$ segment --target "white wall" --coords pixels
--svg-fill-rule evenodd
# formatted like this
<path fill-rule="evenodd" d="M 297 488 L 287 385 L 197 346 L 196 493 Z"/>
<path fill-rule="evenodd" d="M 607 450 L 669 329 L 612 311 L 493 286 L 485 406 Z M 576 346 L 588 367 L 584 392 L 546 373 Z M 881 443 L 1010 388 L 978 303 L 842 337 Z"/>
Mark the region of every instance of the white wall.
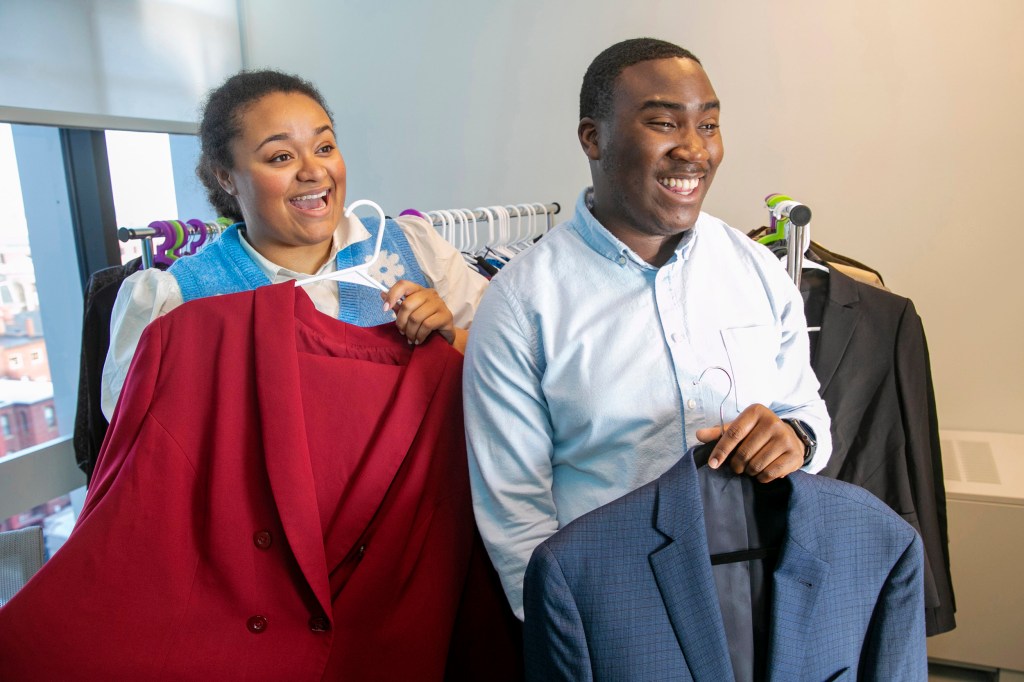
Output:
<path fill-rule="evenodd" d="M 241 54 L 237 9 L 235 0 L 0 0 L 0 107 L 38 110 L 27 117 L 18 112 L 13 117 L 26 122 L 103 127 L 114 117 L 194 122 L 199 99 L 205 91 L 241 67 Z M 58 112 L 50 117 L 43 112 Z"/>
<path fill-rule="evenodd" d="M 587 64 L 601 49 L 622 38 L 650 35 L 682 44 L 701 57 L 721 98 L 727 155 L 705 208 L 744 230 L 767 222 L 762 197 L 775 191 L 789 194 L 812 206 L 814 237 L 828 247 L 877 267 L 893 290 L 915 300 L 929 338 L 942 427 L 1024 433 L 1024 297 L 1015 271 L 1020 255 L 1018 190 L 1024 161 L 1024 42 L 1016 37 L 1024 23 L 1024 4 L 1017 0 L 879 0 L 743 2 L 561 0 L 389 2 L 314 0 L 240 0 L 245 64 L 294 70 L 319 84 L 333 107 L 350 171 L 349 198 L 374 198 L 391 211 L 557 200 L 568 210 L 590 175 L 575 135 L 579 84 Z"/>

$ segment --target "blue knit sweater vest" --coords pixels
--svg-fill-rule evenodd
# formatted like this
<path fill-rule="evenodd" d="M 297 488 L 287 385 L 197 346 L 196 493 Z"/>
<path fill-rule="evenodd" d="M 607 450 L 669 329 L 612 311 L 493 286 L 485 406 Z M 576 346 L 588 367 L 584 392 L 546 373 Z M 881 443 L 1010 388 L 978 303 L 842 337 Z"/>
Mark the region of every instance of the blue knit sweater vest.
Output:
<path fill-rule="evenodd" d="M 245 226 L 240 223 L 231 226 L 215 241 L 199 253 L 175 261 L 168 270 L 177 279 L 184 302 L 208 296 L 248 291 L 271 283 L 263 272 L 241 246 L 238 229 Z M 389 287 L 400 279 L 411 281 L 426 287 L 430 286 L 422 272 L 401 227 L 394 220 L 387 220 L 379 258 L 370 268 L 371 276 Z M 383 311 L 379 290 L 364 286 L 339 281 L 339 320 L 367 328 L 394 320 L 394 313 Z M 368 261 L 372 255 L 376 240 L 377 218 L 360 219 L 370 234 L 370 238 L 349 246 L 337 254 L 336 263 L 339 270 Z"/>

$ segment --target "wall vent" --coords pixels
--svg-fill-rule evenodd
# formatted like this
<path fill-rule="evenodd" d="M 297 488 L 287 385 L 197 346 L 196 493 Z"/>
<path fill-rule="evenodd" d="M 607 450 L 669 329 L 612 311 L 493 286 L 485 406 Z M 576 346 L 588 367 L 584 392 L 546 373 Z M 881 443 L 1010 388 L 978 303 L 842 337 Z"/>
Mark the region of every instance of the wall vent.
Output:
<path fill-rule="evenodd" d="M 969 440 L 942 439 L 941 444 L 944 456 L 944 476 L 946 480 L 972 483 L 1001 484 L 1001 480 L 991 444 L 983 441 Z"/>

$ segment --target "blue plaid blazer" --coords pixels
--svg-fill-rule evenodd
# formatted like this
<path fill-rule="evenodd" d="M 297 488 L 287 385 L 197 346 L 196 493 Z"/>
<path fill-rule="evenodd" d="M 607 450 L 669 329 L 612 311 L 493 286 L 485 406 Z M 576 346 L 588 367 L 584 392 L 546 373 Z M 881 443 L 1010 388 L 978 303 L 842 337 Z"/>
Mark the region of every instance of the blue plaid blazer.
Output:
<path fill-rule="evenodd" d="M 661 478 L 572 522 L 536 549 L 525 577 L 525 647 L 527 679 L 547 682 L 559 680 L 690 680 L 718 682 L 734 679 L 710 562 L 699 484 L 692 456 L 688 454 Z M 913 528 L 869 493 L 852 485 L 796 471 L 784 480 L 791 486 L 785 537 L 772 579 L 767 679 L 789 682 L 809 680 L 927 680 L 923 585 L 923 544 Z"/>

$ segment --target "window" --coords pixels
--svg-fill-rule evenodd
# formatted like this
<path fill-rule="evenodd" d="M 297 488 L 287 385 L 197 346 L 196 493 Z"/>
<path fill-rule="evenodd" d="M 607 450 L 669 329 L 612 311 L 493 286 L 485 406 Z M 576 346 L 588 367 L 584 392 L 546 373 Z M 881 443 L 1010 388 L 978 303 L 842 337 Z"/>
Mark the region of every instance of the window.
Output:
<path fill-rule="evenodd" d="M 205 198 L 205 192 L 194 172 L 199 153 L 198 142 L 194 136 L 159 133 L 119 131 L 107 130 L 105 135 L 112 193 L 118 227 L 144 227 L 156 220 L 187 219 L 196 218 L 210 222 L 217 217 Z M 121 262 L 125 263 L 141 254 L 143 243 L 140 239 L 121 243 Z"/>
<path fill-rule="evenodd" d="M 84 476 L 75 467 L 70 438 L 76 407 L 81 336 L 83 282 L 89 273 L 124 260 L 114 236 L 102 230 L 116 220 L 118 225 L 145 225 L 160 218 L 216 218 L 194 173 L 199 147 L 194 135 L 62 129 L 40 125 L 0 124 L 0 340 L 7 362 L 0 375 L 0 517 L 0 531 L 31 525 L 43 526 L 48 553 L 66 537 L 84 498 Z"/>
<path fill-rule="evenodd" d="M 81 485 L 85 477 L 70 469 L 74 461 L 68 440 L 53 440 L 54 436 L 70 436 L 75 406 L 82 311 L 81 280 L 70 211 L 60 130 L 54 127 L 0 124 L 0 320 L 0 339 L 9 361 L 0 382 L 0 427 L 3 433 L 0 450 L 0 531 L 35 525 L 43 526 L 48 548 L 54 545 L 55 533 L 65 534 L 70 490 Z M 58 464 L 39 467 L 47 474 L 35 474 L 32 461 Z M 48 283 L 40 292 L 37 281 Z"/>

